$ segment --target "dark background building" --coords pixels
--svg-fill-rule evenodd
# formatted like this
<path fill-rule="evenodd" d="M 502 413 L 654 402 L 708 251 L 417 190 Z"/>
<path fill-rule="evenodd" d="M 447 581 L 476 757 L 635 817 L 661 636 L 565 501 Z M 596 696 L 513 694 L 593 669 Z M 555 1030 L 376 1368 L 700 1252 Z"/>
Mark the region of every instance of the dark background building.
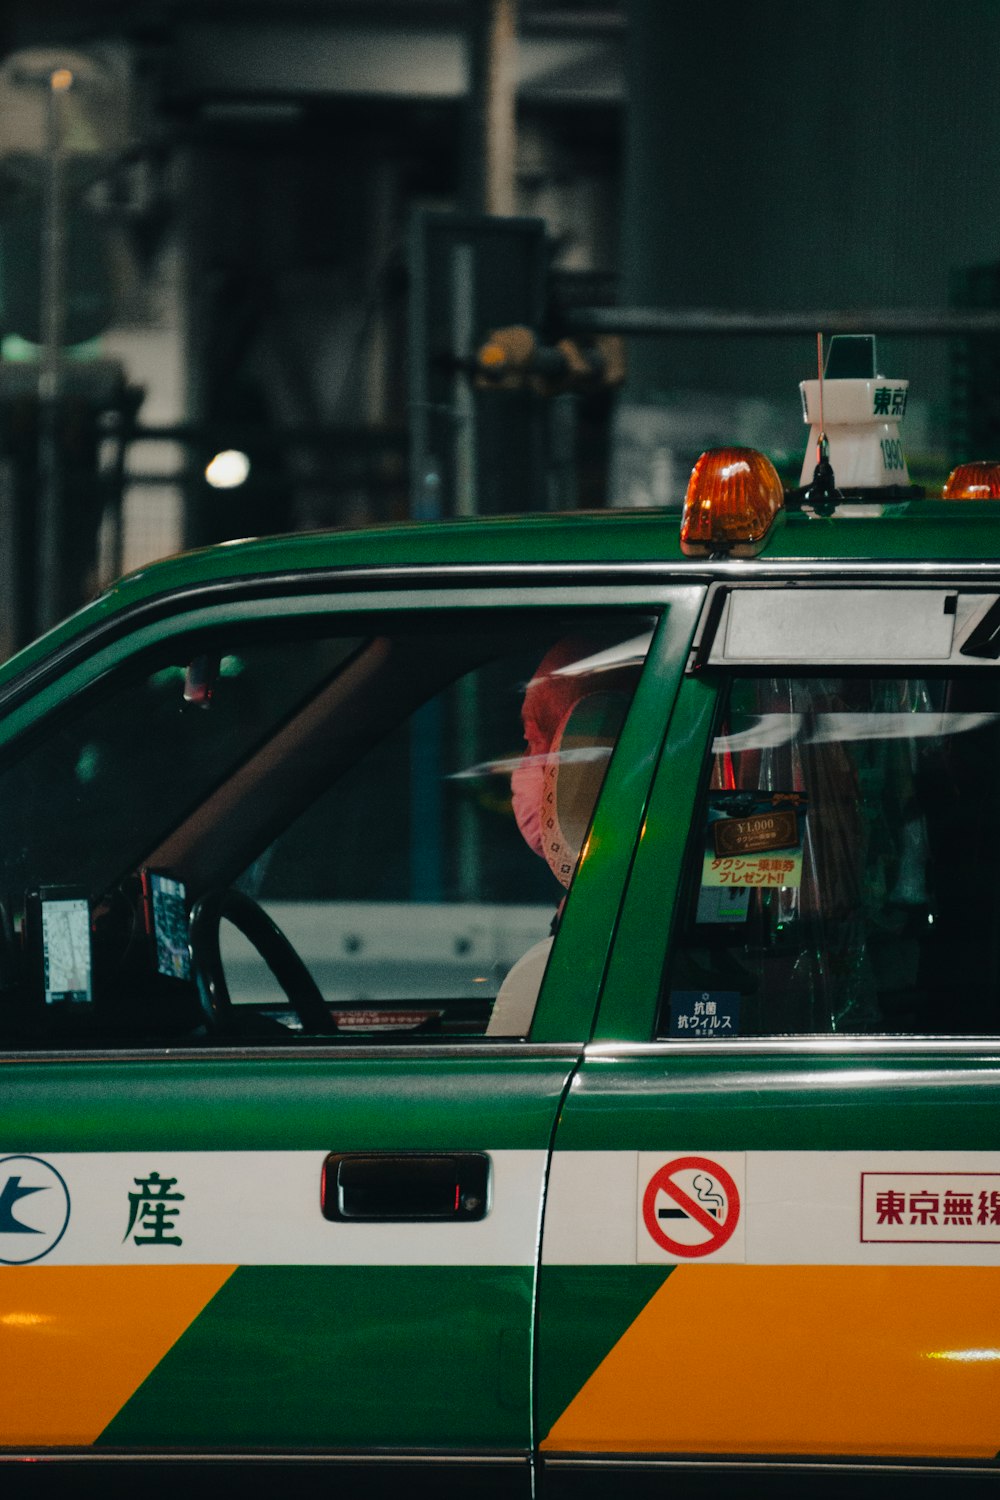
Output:
<path fill-rule="evenodd" d="M 0 21 L 0 477 L 2 646 L 9 650 L 123 570 L 178 547 L 244 534 L 465 511 L 680 502 L 691 461 L 709 443 L 754 442 L 795 482 L 806 442 L 796 383 L 814 372 L 818 314 L 871 310 L 884 373 L 911 380 L 905 436 L 913 479 L 938 484 L 950 461 L 1000 442 L 994 339 L 891 332 L 952 305 L 996 306 L 1000 292 L 994 202 L 1000 128 L 988 106 L 1000 11 L 990 0 L 914 1 L 904 9 L 833 0 L 819 14 L 790 0 L 728 10 L 632 0 L 7 0 Z M 569 336 L 591 350 L 584 309 L 649 309 L 687 316 L 688 326 L 628 340 L 625 383 L 550 378 L 490 386 L 475 377 L 472 358 L 494 326 L 527 322 L 546 348 Z M 803 316 L 793 333 L 698 333 L 703 313 Z M 224 449 L 246 453 L 250 471 L 231 489 L 209 484 L 205 465 Z"/>

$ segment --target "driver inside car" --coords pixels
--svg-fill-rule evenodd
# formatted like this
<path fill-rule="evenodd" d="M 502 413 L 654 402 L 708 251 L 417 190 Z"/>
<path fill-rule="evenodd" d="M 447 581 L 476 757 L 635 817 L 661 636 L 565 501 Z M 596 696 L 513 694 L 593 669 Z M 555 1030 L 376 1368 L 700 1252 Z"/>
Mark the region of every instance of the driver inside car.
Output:
<path fill-rule="evenodd" d="M 606 769 L 635 685 L 635 663 L 621 664 L 616 653 L 603 650 L 601 643 L 583 636 L 561 638 L 542 658 L 526 688 L 520 709 L 526 749 L 511 775 L 512 806 L 521 835 L 533 853 L 544 859 L 560 884 L 569 891 Z M 511 968 L 500 987 L 486 1030 L 488 1036 L 527 1036 L 566 896 L 557 905 L 550 935 L 533 945 Z"/>

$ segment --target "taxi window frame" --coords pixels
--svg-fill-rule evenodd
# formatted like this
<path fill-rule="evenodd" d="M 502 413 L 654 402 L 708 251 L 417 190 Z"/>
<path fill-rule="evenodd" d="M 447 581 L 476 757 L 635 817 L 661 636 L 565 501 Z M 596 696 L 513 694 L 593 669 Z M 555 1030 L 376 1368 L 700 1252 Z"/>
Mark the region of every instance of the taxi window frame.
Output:
<path fill-rule="evenodd" d="M 683 904 L 691 841 L 699 837 L 693 810 L 700 805 L 704 772 L 730 682 L 735 677 L 831 675 L 828 664 L 795 660 L 708 662 L 727 595 L 740 588 L 771 589 L 817 582 L 835 594 L 846 586 L 864 589 L 930 588 L 983 596 L 984 602 L 964 635 L 965 640 L 1000 598 L 1000 576 L 996 564 L 919 565 L 896 569 L 880 564 L 822 564 L 814 571 L 804 563 L 766 568 L 716 563 L 689 652 L 675 712 L 651 792 L 649 812 L 633 866 L 607 971 L 589 1050 L 608 1056 L 652 1052 L 662 1056 L 774 1052 L 796 1054 L 857 1053 L 996 1052 L 1000 1047 L 1000 1035 L 915 1035 L 886 1033 L 782 1034 L 691 1040 L 657 1035 L 668 965 L 684 910 Z M 955 654 L 948 659 L 838 663 L 834 670 L 837 677 L 989 678 L 1000 670 L 1000 658 Z M 670 806 L 687 774 L 687 817 L 682 834 L 668 827 Z M 669 919 L 653 934 L 663 894 L 669 903 Z"/>
<path fill-rule="evenodd" d="M 99 689 L 109 675 L 180 636 L 257 626 L 268 632 L 279 622 L 292 631 L 322 621 L 332 629 L 353 618 L 418 614 L 446 621 L 466 613 L 530 617 L 644 615 L 657 618 L 656 635 L 681 594 L 686 602 L 705 593 L 702 585 L 633 566 L 611 564 L 578 570 L 575 583 L 562 582 L 568 570 L 510 565 L 472 570 L 440 569 L 441 578 L 431 579 L 432 568 L 391 570 L 391 580 L 380 570 L 359 570 L 349 575 L 318 575 L 290 593 L 288 578 L 239 580 L 145 601 L 108 620 L 101 620 L 74 640 L 57 642 L 49 657 L 31 663 L 0 690 L 0 754 L 20 755 L 36 732 L 44 733 L 66 705 Z M 573 977 L 571 1004 L 562 992 L 547 1006 L 543 984 L 536 1013 L 543 1034 L 529 1042 L 545 1051 L 585 1042 L 597 1007 L 598 989 Z M 411 1054 L 412 1046 L 365 1042 L 330 1044 L 317 1040 L 301 1050 L 338 1056 Z M 110 1055 L 140 1059 L 161 1054 L 177 1058 L 208 1056 L 200 1050 L 153 1045 L 148 1048 L 111 1046 Z M 272 1050 L 253 1045 L 216 1047 L 211 1056 L 271 1057 Z M 422 1053 L 483 1052 L 483 1038 L 462 1045 L 421 1043 Z M 498 1038 L 487 1043 L 491 1056 L 513 1048 L 522 1056 L 528 1041 Z M 57 1049 L 57 1056 L 91 1059 L 101 1052 Z M 621 900 L 622 886 L 612 892 L 616 912 Z"/>
<path fill-rule="evenodd" d="M 1000 664 L 987 668 L 980 660 L 971 672 L 955 673 L 950 662 L 927 668 L 905 662 L 905 669 L 895 673 L 865 665 L 846 668 L 837 663 L 832 672 L 799 668 L 798 662 L 786 667 L 770 662 L 748 669 L 741 663 L 723 669 L 711 668 L 703 675 L 712 682 L 716 697 L 709 733 L 702 752 L 690 826 L 682 854 L 676 895 L 669 925 L 669 935 L 656 1003 L 650 1043 L 673 1050 L 699 1044 L 666 1035 L 661 1026 L 667 1010 L 670 967 L 681 936 L 692 924 L 692 912 L 697 890 L 695 879 L 704 843 L 706 812 L 711 793 L 706 774 L 713 758 L 713 745 L 724 723 L 734 683 L 772 677 L 809 681 L 832 675 L 843 680 L 875 681 L 879 680 L 986 681 L 1000 672 Z M 701 1042 L 711 1052 L 721 1047 L 772 1046 L 798 1043 L 851 1048 L 859 1043 L 881 1044 L 890 1048 L 911 1043 L 945 1046 L 953 1044 L 1000 1047 L 1000 1022 L 996 1033 L 939 1033 L 856 1031 L 769 1031 Z"/>

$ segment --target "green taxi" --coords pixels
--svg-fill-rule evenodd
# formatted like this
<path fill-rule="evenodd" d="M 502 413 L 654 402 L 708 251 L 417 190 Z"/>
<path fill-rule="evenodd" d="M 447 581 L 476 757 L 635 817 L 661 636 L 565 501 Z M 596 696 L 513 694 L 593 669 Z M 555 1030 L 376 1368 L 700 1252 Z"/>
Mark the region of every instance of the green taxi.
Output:
<path fill-rule="evenodd" d="M 337 1494 L 713 1494 L 731 1478 L 743 1493 L 863 1493 L 862 1483 L 1000 1480 L 1000 504 L 985 499 L 765 508 L 763 523 L 720 498 L 744 459 L 728 454 L 709 505 L 730 527 L 706 536 L 674 514 L 627 512 L 454 522 L 231 544 L 159 563 L 126 579 L 0 670 L 0 1471 L 4 1483 L 67 1475 L 106 1496 L 111 1477 L 162 1465 L 176 1486 L 230 1467 Z"/>

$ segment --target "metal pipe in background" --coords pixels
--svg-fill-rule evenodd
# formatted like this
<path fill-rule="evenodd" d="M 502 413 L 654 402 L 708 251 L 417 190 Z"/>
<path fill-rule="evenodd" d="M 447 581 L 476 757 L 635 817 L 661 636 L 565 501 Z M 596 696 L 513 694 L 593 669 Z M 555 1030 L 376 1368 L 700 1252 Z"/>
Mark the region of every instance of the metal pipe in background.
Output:
<path fill-rule="evenodd" d="M 516 211 L 516 111 L 518 0 L 469 0 L 469 73 L 465 205 L 468 212 L 511 217 Z"/>
<path fill-rule="evenodd" d="M 61 352 L 65 329 L 66 216 L 65 200 L 64 103 L 74 80 L 71 70 L 57 67 L 41 82 L 46 89 L 46 148 L 41 249 L 41 317 L 43 350 L 39 373 L 38 452 L 38 589 L 34 623 L 38 634 L 51 627 L 65 614 L 62 549 L 64 540 L 64 488 L 59 442 L 61 383 Z"/>
<path fill-rule="evenodd" d="M 571 331 L 613 334 L 634 337 L 691 336 L 787 336 L 856 333 L 887 335 L 949 337 L 976 334 L 1000 334 L 1000 310 L 902 309 L 837 310 L 764 312 L 652 307 L 585 307 L 567 310 L 562 319 Z"/>

